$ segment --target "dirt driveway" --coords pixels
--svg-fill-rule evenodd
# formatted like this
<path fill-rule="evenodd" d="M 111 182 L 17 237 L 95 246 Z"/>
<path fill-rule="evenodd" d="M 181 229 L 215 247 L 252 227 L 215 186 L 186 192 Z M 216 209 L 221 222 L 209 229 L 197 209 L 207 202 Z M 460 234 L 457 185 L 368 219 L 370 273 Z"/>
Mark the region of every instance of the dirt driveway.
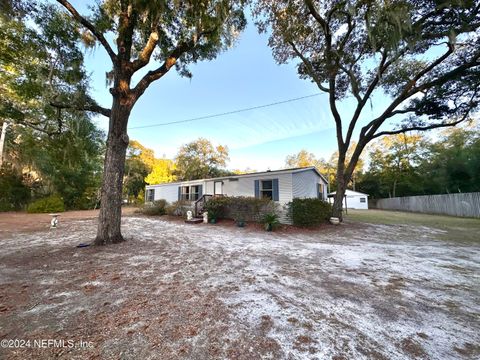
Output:
<path fill-rule="evenodd" d="M 15 359 L 58 357 L 68 359 L 279 359 L 471 359 L 480 357 L 480 263 L 480 242 L 456 243 L 441 238 L 442 231 L 423 226 L 350 224 L 325 228 L 317 232 L 287 233 L 269 233 L 218 225 L 191 225 L 159 219 L 132 216 L 124 218 L 124 233 L 130 240 L 122 244 L 100 248 L 75 248 L 77 244 L 93 239 L 95 232 L 95 219 L 72 219 L 63 221 L 58 231 L 0 232 L 0 340 L 16 339 L 0 349 L 0 358 Z"/>

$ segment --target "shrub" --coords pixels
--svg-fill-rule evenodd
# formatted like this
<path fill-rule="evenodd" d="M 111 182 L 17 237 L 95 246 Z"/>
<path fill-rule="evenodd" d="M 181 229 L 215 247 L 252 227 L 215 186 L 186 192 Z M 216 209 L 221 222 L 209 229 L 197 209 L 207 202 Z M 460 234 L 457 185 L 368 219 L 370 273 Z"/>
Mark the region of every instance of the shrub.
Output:
<path fill-rule="evenodd" d="M 0 211 L 6 211 L 17 210 L 21 208 L 26 204 L 27 204 L 30 198 L 30 189 L 23 184 L 23 177 L 12 168 L 9 166 L 4 165 L 0 170 Z"/>
<path fill-rule="evenodd" d="M 208 212 L 208 216 L 209 220 L 216 220 L 220 218 L 225 218 L 226 211 L 226 207 L 227 207 L 230 201 L 228 197 L 214 197 L 209 200 L 205 203 L 204 210 Z"/>
<path fill-rule="evenodd" d="M 206 202 L 205 209 L 209 213 L 209 218 L 225 218 L 232 219 L 239 222 L 250 221 L 260 222 L 265 214 L 275 212 L 276 208 L 275 203 L 269 199 L 250 197 L 229 197 L 226 196 L 222 197 L 215 197 Z"/>
<path fill-rule="evenodd" d="M 151 204 L 145 204 L 140 213 L 150 216 L 161 216 L 167 214 L 166 207 L 167 209 L 168 204 L 166 200 L 162 199 L 155 201 Z"/>
<path fill-rule="evenodd" d="M 94 209 L 99 203 L 99 189 L 96 187 L 88 187 L 81 196 L 75 199 L 72 206 L 72 209 L 79 210 L 83 210 Z"/>
<path fill-rule="evenodd" d="M 65 208 L 63 200 L 60 196 L 56 195 L 52 195 L 45 198 L 39 199 L 33 202 L 28 206 L 27 211 L 29 213 L 46 213 L 53 212 L 51 213 L 60 212 L 64 212 Z"/>
<path fill-rule="evenodd" d="M 272 231 L 280 224 L 278 214 L 274 213 L 266 213 L 262 218 L 261 222 L 264 224 L 266 232 L 267 231 Z"/>
<path fill-rule="evenodd" d="M 165 209 L 167 215 L 174 216 L 180 216 L 184 217 L 186 216 L 186 212 L 190 209 L 189 204 L 188 202 L 184 201 L 176 201 L 171 204 L 166 206 Z"/>
<path fill-rule="evenodd" d="M 325 222 L 330 218 L 332 211 L 332 207 L 329 203 L 319 199 L 309 198 L 305 199 L 296 198 L 287 205 L 288 213 L 294 226 L 309 227 L 318 225 Z"/>

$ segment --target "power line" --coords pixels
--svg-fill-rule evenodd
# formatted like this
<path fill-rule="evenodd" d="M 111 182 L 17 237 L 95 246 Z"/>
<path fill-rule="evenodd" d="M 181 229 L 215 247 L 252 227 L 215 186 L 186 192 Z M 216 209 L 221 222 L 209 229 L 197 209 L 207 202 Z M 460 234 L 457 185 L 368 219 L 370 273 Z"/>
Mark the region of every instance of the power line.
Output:
<path fill-rule="evenodd" d="M 164 123 L 160 123 L 142 126 L 130 127 L 129 130 L 135 129 L 139 129 L 155 127 L 170 125 L 189 122 L 197 121 L 212 118 L 224 116 L 243 112 L 269 107 L 301 100 L 321 95 L 319 93 L 309 95 L 285 100 L 267 104 L 246 108 L 220 113 L 203 116 L 199 117 L 191 118 L 169 122 Z"/>

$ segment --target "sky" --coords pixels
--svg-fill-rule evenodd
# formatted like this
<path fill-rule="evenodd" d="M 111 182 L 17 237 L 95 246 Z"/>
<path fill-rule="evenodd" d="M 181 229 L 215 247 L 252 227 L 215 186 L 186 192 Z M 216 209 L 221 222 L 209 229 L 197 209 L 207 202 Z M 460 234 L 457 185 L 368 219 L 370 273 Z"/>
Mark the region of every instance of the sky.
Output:
<path fill-rule="evenodd" d="M 216 145 L 225 145 L 229 147 L 230 160 L 227 167 L 231 169 L 272 170 L 284 167 L 286 156 L 305 149 L 319 158 L 328 159 L 336 149 L 336 138 L 333 119 L 329 111 L 327 95 L 320 92 L 314 83 L 299 78 L 295 64 L 277 65 L 267 44 L 268 36 L 259 33 L 250 18 L 248 26 L 239 38 L 236 46 L 221 54 L 214 60 L 191 65 L 192 79 L 182 78 L 173 69 L 161 79 L 153 83 L 135 105 L 130 117 L 128 129 L 129 137 L 154 150 L 157 157 L 173 158 L 181 145 L 203 136 Z M 105 73 L 111 69 L 109 58 L 102 47 L 88 51 L 86 55 L 86 68 L 91 73 L 92 95 L 102 106 L 111 107 L 111 97 L 106 86 Z M 319 95 L 274 106 L 208 119 L 162 126 L 150 126 L 157 124 L 194 118 L 272 103 L 315 94 Z M 340 105 L 341 114 L 348 114 L 352 108 L 352 100 L 345 100 Z M 96 123 L 106 131 L 108 124 L 108 119 L 99 117 Z M 85 2 L 73 1 L 80 11 L 85 14 Z M 366 109 L 365 119 L 372 116 L 371 109 Z"/>

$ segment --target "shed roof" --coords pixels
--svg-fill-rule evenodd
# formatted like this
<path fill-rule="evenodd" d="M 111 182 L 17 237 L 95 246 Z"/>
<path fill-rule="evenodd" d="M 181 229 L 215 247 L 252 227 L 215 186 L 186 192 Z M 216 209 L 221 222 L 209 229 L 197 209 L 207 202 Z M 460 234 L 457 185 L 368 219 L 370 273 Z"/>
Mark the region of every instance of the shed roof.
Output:
<path fill-rule="evenodd" d="M 366 197 L 370 196 L 368 194 L 355 191 L 348 189 L 347 188 L 345 192 L 347 196 L 348 195 L 353 195 L 368 196 Z M 334 197 L 332 196 L 336 195 L 336 191 L 334 192 L 328 193 L 329 198 L 330 197 Z"/>

